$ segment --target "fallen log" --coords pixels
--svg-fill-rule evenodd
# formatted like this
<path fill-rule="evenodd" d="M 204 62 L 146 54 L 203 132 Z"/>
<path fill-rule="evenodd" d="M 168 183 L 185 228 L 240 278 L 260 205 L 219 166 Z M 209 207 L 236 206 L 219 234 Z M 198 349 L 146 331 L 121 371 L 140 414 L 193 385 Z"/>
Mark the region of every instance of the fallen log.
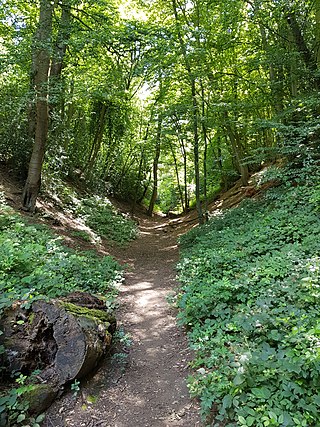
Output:
<path fill-rule="evenodd" d="M 88 374 L 97 367 L 98 363 L 110 347 L 113 333 L 116 326 L 116 320 L 106 309 L 103 301 L 86 293 L 78 292 L 60 300 L 35 301 L 29 309 L 23 308 L 21 303 L 16 303 L 13 307 L 6 311 L 4 316 L 0 319 L 0 330 L 4 331 L 0 338 L 0 342 L 5 348 L 2 361 L 8 374 L 18 372 L 28 376 L 37 371 L 36 379 L 38 384 L 29 395 L 29 400 L 31 412 L 40 412 L 47 408 L 61 391 L 65 385 Z"/>

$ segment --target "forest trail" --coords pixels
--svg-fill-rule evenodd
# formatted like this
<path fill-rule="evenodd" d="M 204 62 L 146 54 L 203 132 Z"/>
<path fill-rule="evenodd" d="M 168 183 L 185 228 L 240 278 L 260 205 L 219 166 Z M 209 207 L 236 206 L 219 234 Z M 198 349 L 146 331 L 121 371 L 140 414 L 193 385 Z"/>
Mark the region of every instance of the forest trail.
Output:
<path fill-rule="evenodd" d="M 81 427 L 172 427 L 176 426 L 195 427 L 201 425 L 197 403 L 190 399 L 186 383 L 188 372 L 188 364 L 191 358 L 185 334 L 177 325 L 174 311 L 167 302 L 167 297 L 177 287 L 175 265 L 178 260 L 177 233 L 167 221 L 144 217 L 140 222 L 140 237 L 124 249 L 118 249 L 112 254 L 123 264 L 127 264 L 125 280 L 120 289 L 120 307 L 117 313 L 118 325 L 131 339 L 131 344 L 126 346 L 125 338 L 111 358 L 107 359 L 94 376 L 81 384 L 81 390 L 75 399 L 69 392 L 51 406 L 43 426 L 48 427 L 76 426 Z"/>

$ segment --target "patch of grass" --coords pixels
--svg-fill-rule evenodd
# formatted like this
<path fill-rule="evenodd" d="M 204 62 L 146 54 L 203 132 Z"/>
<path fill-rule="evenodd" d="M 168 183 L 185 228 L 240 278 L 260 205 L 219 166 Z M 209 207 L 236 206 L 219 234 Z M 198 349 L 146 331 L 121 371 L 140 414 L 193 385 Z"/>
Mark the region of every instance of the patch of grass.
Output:
<path fill-rule="evenodd" d="M 320 403 L 320 316 L 319 312 L 320 292 L 320 218 L 317 210 L 319 189 L 313 185 L 288 186 L 270 190 L 263 201 L 246 201 L 238 208 L 227 211 L 223 216 L 211 220 L 207 225 L 193 230 L 181 239 L 182 255 L 179 267 L 182 287 L 178 300 L 181 322 L 188 327 L 192 347 L 196 352 L 196 358 L 193 365 L 197 373 L 189 379 L 189 388 L 192 395 L 200 397 L 204 418 L 213 411 L 211 426 L 317 426 L 319 421 Z"/>

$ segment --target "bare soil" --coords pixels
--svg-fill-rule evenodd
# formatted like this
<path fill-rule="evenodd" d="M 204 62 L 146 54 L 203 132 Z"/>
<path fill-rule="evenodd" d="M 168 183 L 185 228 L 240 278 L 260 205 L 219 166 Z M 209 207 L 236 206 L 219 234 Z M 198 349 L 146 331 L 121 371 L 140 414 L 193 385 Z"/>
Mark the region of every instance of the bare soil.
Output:
<path fill-rule="evenodd" d="M 33 220 L 45 222 L 59 234 L 63 236 L 68 245 L 82 249 L 94 249 L 103 254 L 111 254 L 122 264 L 126 265 L 125 279 L 120 289 L 119 308 L 116 314 L 119 329 L 125 336 L 120 342 L 116 343 L 111 354 L 105 359 L 95 374 L 82 381 L 78 393 L 65 392 L 47 411 L 44 427 L 172 427 L 176 426 L 195 427 L 203 425 L 200 419 L 198 402 L 190 398 L 186 383 L 186 379 L 190 372 L 189 364 L 192 359 L 192 354 L 188 347 L 186 333 L 177 324 L 175 311 L 167 300 L 177 287 L 175 266 L 178 260 L 179 251 L 177 244 L 178 236 L 197 224 L 197 217 L 194 211 L 183 218 L 172 219 L 150 218 L 139 212 L 140 237 L 126 248 L 120 249 L 105 242 L 97 247 L 74 238 L 72 230 L 87 230 L 85 226 L 67 215 L 62 209 L 58 210 L 48 202 L 40 201 L 39 209 L 42 214 Z M 260 193 L 250 181 L 250 187 L 242 187 L 239 181 L 235 186 L 209 205 L 209 215 L 216 215 L 224 209 L 235 206 L 246 197 L 258 197 Z M 4 175 L 0 173 L 0 191 L 4 191 L 8 203 L 18 209 L 21 190 Z"/>
<path fill-rule="evenodd" d="M 22 212 L 33 222 L 44 222 L 58 234 L 64 237 L 66 244 L 76 248 L 97 250 L 101 254 L 112 254 L 120 263 L 125 265 L 125 279 L 120 288 L 119 305 L 116 315 L 118 322 L 118 329 L 123 331 L 125 337 L 114 345 L 113 350 L 104 360 L 97 371 L 87 379 L 81 381 L 80 388 L 76 395 L 70 391 L 65 393 L 48 409 L 43 427 L 83 426 L 90 427 L 172 427 L 177 426 L 194 427 L 201 426 L 198 402 L 190 398 L 186 383 L 186 379 L 190 372 L 189 364 L 193 357 L 188 345 L 185 331 L 178 326 L 176 320 L 176 312 L 167 300 L 177 287 L 175 266 L 178 260 L 178 251 L 177 240 L 179 233 L 192 226 L 194 219 L 187 226 L 180 220 L 171 220 L 158 217 L 152 219 L 139 212 L 140 236 L 126 248 L 118 248 L 105 241 L 97 246 L 82 241 L 74 237 L 72 232 L 76 230 L 88 231 L 84 225 L 47 200 L 38 201 L 38 213 L 35 217 Z M 15 209 L 19 210 L 22 189 L 20 184 L 10 178 L 8 174 L 0 170 L 0 189 L 5 195 L 6 201 Z"/>
<path fill-rule="evenodd" d="M 44 427 L 76 426 L 96 427 L 150 427 L 181 426 L 192 427 L 201 426 L 197 401 L 190 399 L 185 379 L 189 373 L 189 363 L 192 357 L 188 345 L 185 332 L 176 324 L 176 313 L 167 300 L 177 286 L 175 266 L 178 259 L 177 230 L 163 220 L 155 220 L 145 217 L 140 219 L 140 237 L 125 249 L 113 249 L 113 255 L 123 264 L 127 265 L 125 279 L 120 290 L 120 307 L 117 312 L 118 326 L 132 340 L 130 345 L 125 338 L 116 345 L 116 349 L 104 362 L 95 375 L 82 384 L 80 391 L 75 398 L 70 392 L 65 394 L 48 409 Z"/>

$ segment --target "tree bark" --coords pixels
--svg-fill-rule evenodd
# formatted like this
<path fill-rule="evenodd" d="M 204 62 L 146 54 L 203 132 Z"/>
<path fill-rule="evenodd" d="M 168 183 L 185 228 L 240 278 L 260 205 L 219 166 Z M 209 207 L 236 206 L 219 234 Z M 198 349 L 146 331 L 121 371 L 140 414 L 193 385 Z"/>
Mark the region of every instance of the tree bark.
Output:
<path fill-rule="evenodd" d="M 23 209 L 34 212 L 38 195 L 41 187 L 41 174 L 48 134 L 49 117 L 48 116 L 48 78 L 50 62 L 50 47 L 52 32 L 52 19 L 54 7 L 54 3 L 49 0 L 41 0 L 40 5 L 40 14 L 37 32 L 35 36 L 34 67 L 34 78 L 36 102 L 36 123 L 34 144 L 29 165 L 28 174 L 23 192 L 22 199 Z"/>
<path fill-rule="evenodd" d="M 84 172 L 90 177 L 93 171 L 93 167 L 101 147 L 103 137 L 104 133 L 106 120 L 106 116 L 108 109 L 108 105 L 105 103 L 99 102 L 98 105 L 99 117 L 95 134 L 94 139 L 86 166 L 85 165 Z"/>
<path fill-rule="evenodd" d="M 296 13 L 293 11 L 289 11 L 286 17 L 288 24 L 291 30 L 294 42 L 296 47 L 298 51 L 301 55 L 304 62 L 308 70 L 311 72 L 314 83 L 314 86 L 317 90 L 320 86 L 320 78 L 316 75 L 317 69 L 317 57 L 311 51 L 308 47 L 296 17 Z"/>
<path fill-rule="evenodd" d="M 71 5 L 69 4 L 69 0 L 65 0 L 61 5 L 61 9 L 62 9 L 58 32 L 56 39 L 54 43 L 53 54 L 50 69 L 50 82 L 49 109 L 50 116 L 53 122 L 54 120 L 54 113 L 59 114 L 60 120 L 59 126 L 61 131 L 66 124 L 63 121 L 65 114 L 65 98 L 64 93 L 65 89 L 62 77 L 62 69 L 63 71 L 65 57 L 71 34 Z M 58 132 L 55 130 L 55 137 L 59 138 Z M 56 126 L 51 126 L 51 129 L 56 128 Z"/>
<path fill-rule="evenodd" d="M 315 57 L 318 70 L 320 67 L 320 0 L 314 0 L 313 6 L 315 14 L 315 50 L 314 48 L 315 53 Z"/>
<path fill-rule="evenodd" d="M 156 99 L 153 105 L 150 113 L 150 117 L 143 137 L 143 142 L 141 146 L 141 150 L 139 166 L 137 179 L 135 183 L 134 194 L 131 209 L 131 215 L 134 215 L 136 207 L 137 202 L 139 199 L 139 189 L 141 185 L 141 177 L 145 154 L 145 146 L 149 137 L 150 125 L 153 117 L 154 109 L 158 100 Z M 142 126 L 140 129 L 140 137 L 142 137 Z"/>
<path fill-rule="evenodd" d="M 160 114 L 158 117 L 158 123 L 156 139 L 156 146 L 154 159 L 153 164 L 153 189 L 149 205 L 148 211 L 148 215 L 151 216 L 153 215 L 154 206 L 157 198 L 158 192 L 158 167 L 161 150 L 161 138 L 162 122 L 162 118 Z"/>
<path fill-rule="evenodd" d="M 111 345 L 112 334 L 115 330 L 116 324 L 115 318 L 106 311 L 103 301 L 84 292 L 76 292 L 61 300 L 41 301 L 34 302 L 30 309 L 23 309 L 18 302 L 14 308 L 7 310 L 0 321 L 0 325 L 3 332 L 0 342 L 5 348 L 4 359 L 3 363 L 9 375 L 12 372 L 21 372 L 29 376 L 35 369 L 40 371 L 37 377 L 39 383 L 32 392 L 31 411 L 35 412 L 42 411 L 51 404 L 53 400 L 63 386 L 70 382 L 83 377 L 93 370 Z M 39 402 L 42 398 L 45 402 Z"/>
<path fill-rule="evenodd" d="M 131 215 L 133 216 L 135 212 L 138 199 L 139 199 L 139 190 L 141 183 L 141 179 L 143 166 L 145 153 L 145 148 L 143 145 L 141 148 L 139 166 L 137 178 L 135 184 L 133 199 L 131 209 Z M 148 128 L 146 134 L 146 136 L 148 132 Z"/>
<path fill-rule="evenodd" d="M 185 212 L 185 207 L 184 202 L 183 191 L 181 187 L 179 175 L 179 170 L 178 166 L 177 157 L 175 151 L 174 145 L 170 142 L 170 146 L 172 155 L 173 157 L 175 168 L 175 170 L 177 182 L 179 194 L 182 211 Z"/>
<path fill-rule="evenodd" d="M 273 107 L 276 114 L 279 114 L 283 109 L 283 83 L 278 77 L 275 66 L 273 61 L 270 61 L 269 66 L 269 74 L 270 88 Z M 262 43 L 262 46 L 266 53 L 270 50 L 270 47 L 268 41 L 266 32 L 264 26 L 260 23 L 259 28 L 260 26 L 260 31 Z"/>
<path fill-rule="evenodd" d="M 183 159 L 184 182 L 184 213 L 188 213 L 187 212 L 189 208 L 188 188 L 187 169 L 187 154 L 181 126 L 179 123 L 179 119 L 175 113 L 174 115 L 174 119 L 176 130 L 177 136 L 180 146 L 181 152 Z"/>
<path fill-rule="evenodd" d="M 199 114 L 199 110 L 196 91 L 196 82 L 194 74 L 192 71 L 186 48 L 179 26 L 179 19 L 177 9 L 177 4 L 176 0 L 172 0 L 172 3 L 174 15 L 177 26 L 177 33 L 179 41 L 181 51 L 189 79 L 192 103 L 192 117 L 193 139 L 194 164 L 195 174 L 195 187 L 196 204 L 198 216 L 198 221 L 200 225 L 204 223 L 201 202 L 200 179 L 199 142 L 198 122 Z"/>
<path fill-rule="evenodd" d="M 244 156 L 243 151 L 244 151 L 241 143 L 239 135 L 237 131 L 231 124 L 229 118 L 227 110 L 224 114 L 225 120 L 225 125 L 229 138 L 231 145 L 232 150 L 235 157 L 236 164 L 239 172 L 241 176 L 242 185 L 247 186 L 249 178 L 249 173 L 248 166 L 242 162 Z"/>
<path fill-rule="evenodd" d="M 64 60 L 65 56 L 71 33 L 71 27 L 70 29 L 71 21 L 71 8 L 70 4 L 62 4 L 61 6 L 62 10 L 59 28 L 59 30 L 56 41 L 55 49 L 50 70 L 50 77 L 59 78 L 61 77 L 62 71 L 64 64 Z"/>
<path fill-rule="evenodd" d="M 208 180 L 207 167 L 207 161 L 208 143 L 207 130 L 206 121 L 206 117 L 204 92 L 204 88 L 202 80 L 201 80 L 200 84 L 201 88 L 201 109 L 202 115 L 201 119 L 202 133 L 204 145 L 203 164 L 203 190 L 205 209 L 205 221 L 208 221 L 208 203 L 207 184 Z"/>

